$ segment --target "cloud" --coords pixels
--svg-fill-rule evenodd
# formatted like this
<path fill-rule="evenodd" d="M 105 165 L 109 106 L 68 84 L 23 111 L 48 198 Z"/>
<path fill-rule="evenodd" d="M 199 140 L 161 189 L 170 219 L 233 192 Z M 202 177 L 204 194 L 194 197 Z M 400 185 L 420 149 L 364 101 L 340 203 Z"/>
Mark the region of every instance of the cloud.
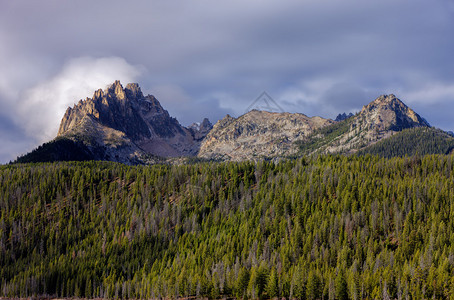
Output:
<path fill-rule="evenodd" d="M 418 88 L 405 93 L 405 97 L 408 99 L 409 103 L 422 103 L 431 105 L 438 104 L 442 104 L 443 102 L 452 101 L 454 94 L 454 84 L 452 83 L 431 82 L 423 84 Z"/>
<path fill-rule="evenodd" d="M 346 81 L 339 81 L 334 78 L 324 77 L 302 82 L 283 91 L 277 98 L 290 112 L 300 112 L 310 116 L 316 115 L 327 118 L 335 118 L 340 113 L 346 112 L 346 113 L 359 111 L 363 106 L 374 99 L 377 95 L 372 91 L 370 91 L 356 84 Z"/>
<path fill-rule="evenodd" d="M 85 56 L 68 60 L 54 76 L 42 78 L 40 82 L 36 83 L 36 69 L 32 75 L 25 72 L 31 67 L 24 64 L 19 64 L 19 69 L 10 68 L 11 76 L 0 75 L 0 140 L 2 144 L 0 151 L 0 163 L 15 159 L 19 154 L 23 154 L 42 143 L 51 140 L 56 136 L 59 124 L 67 107 L 72 106 L 81 99 L 92 96 L 94 91 L 100 88 L 104 88 L 116 80 L 120 80 L 124 83 L 135 82 L 147 71 L 143 66 L 130 64 L 125 59 L 118 57 L 107 57 L 97 58 Z M 12 67 L 3 59 L 0 63 Z M 35 82 L 31 87 L 24 87 L 31 82 Z"/>
<path fill-rule="evenodd" d="M 159 85 L 151 88 L 150 93 L 157 97 L 164 109 L 168 110 L 170 115 L 176 118 L 182 125 L 187 126 L 195 122 L 201 122 L 205 118 L 209 118 L 211 122 L 215 122 L 219 119 L 223 118 L 226 114 L 232 114 L 232 109 L 223 107 L 220 104 L 219 99 L 215 98 L 207 99 L 192 99 L 181 87 L 173 85 Z"/>
<path fill-rule="evenodd" d="M 8 102 L 4 101 L 0 101 L 0 139 L 1 143 L 0 152 L 0 163 L 5 163 L 9 161 L 13 161 L 19 154 L 23 154 L 26 150 L 24 149 L 31 149 L 33 146 L 33 141 L 24 138 L 25 134 L 23 129 L 18 126 L 13 120 L 14 116 L 11 112 Z"/>
<path fill-rule="evenodd" d="M 20 121 L 19 125 L 25 130 L 26 134 L 34 139 L 39 143 L 50 140 L 56 136 L 60 121 L 67 107 L 72 106 L 79 100 L 87 97 L 91 97 L 94 91 L 100 88 L 104 88 L 116 80 L 120 80 L 127 83 L 131 82 L 135 82 L 144 69 L 139 66 L 134 66 L 126 62 L 123 58 L 115 57 L 98 58 L 86 57 L 82 57 L 69 60 L 58 74 L 25 91 L 21 94 L 17 104 L 17 114 Z"/>
<path fill-rule="evenodd" d="M 171 2 L 138 0 L 126 5 L 118 1 L 98 0 L 63 1 L 45 0 L 35 3 L 20 0 L 2 2 L 0 12 L 0 97 L 17 114 L 20 123 L 27 123 L 26 132 L 41 140 L 53 135 L 51 128 L 57 128 L 61 111 L 78 99 L 91 95 L 94 89 L 101 88 L 124 73 L 130 78 L 121 79 L 125 82 L 137 79 L 142 88 L 157 96 L 165 108 L 184 125 L 208 116 L 213 122 L 229 111 L 239 116 L 261 92 L 266 91 L 285 109 L 294 112 L 331 117 L 343 111 L 356 110 L 382 94 L 394 93 L 430 121 L 437 120 L 444 130 L 452 130 L 452 118 L 446 114 L 454 99 L 449 86 L 454 80 L 454 41 L 451 37 L 454 30 L 454 7 L 451 0 L 387 0 L 379 1 L 337 0 L 315 1 L 234 0 L 221 2 L 206 0 L 180 2 L 177 7 Z M 92 77 L 97 59 L 92 57 L 122 57 L 125 63 L 105 63 L 99 73 L 116 75 L 103 81 Z M 94 83 L 79 93 L 64 88 L 73 77 L 77 83 L 85 77 Z M 77 76 L 77 64 L 88 72 Z M 66 82 L 59 79 L 72 69 Z M 54 101 L 58 102 L 48 110 L 43 108 Z M 54 125 L 46 126 L 44 119 L 49 118 Z"/>
<path fill-rule="evenodd" d="M 402 99 L 419 114 L 428 120 L 431 125 L 447 130 L 453 130 L 452 113 L 454 110 L 454 84 L 450 83 L 437 81 L 432 79 L 428 80 L 420 79 L 413 82 L 418 84 L 411 88 L 402 89 L 400 92 Z"/>

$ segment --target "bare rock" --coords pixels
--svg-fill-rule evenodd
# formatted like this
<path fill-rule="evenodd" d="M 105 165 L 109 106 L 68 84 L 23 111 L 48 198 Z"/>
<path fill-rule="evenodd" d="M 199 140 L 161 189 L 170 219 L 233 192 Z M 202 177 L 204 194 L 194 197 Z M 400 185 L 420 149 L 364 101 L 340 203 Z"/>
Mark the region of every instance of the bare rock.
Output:
<path fill-rule="evenodd" d="M 208 118 L 204 118 L 202 122 L 203 123 L 195 123 L 191 124 L 188 128 L 191 132 L 195 140 L 199 141 L 203 140 L 213 127 L 212 123 L 210 122 Z"/>
<path fill-rule="evenodd" d="M 216 123 L 203 141 L 199 153 L 199 157 L 218 159 L 240 160 L 261 159 L 268 157 L 291 155 L 298 151 L 295 141 L 302 139 L 316 128 L 332 124 L 332 120 L 315 117 L 310 118 L 302 114 L 293 113 L 274 113 L 263 111 L 253 110 L 241 116 L 236 119 L 228 115 Z"/>
<path fill-rule="evenodd" d="M 89 144 L 88 140 L 99 145 L 107 146 L 110 150 L 116 147 L 118 141 L 123 145 L 129 144 L 133 152 L 141 151 L 145 154 L 150 154 L 164 156 L 176 156 L 195 155 L 198 150 L 198 142 L 194 140 L 190 131 L 184 127 L 164 109 L 156 98 L 151 95 L 144 96 L 137 83 L 128 83 L 124 89 L 119 81 L 116 81 L 104 91 L 100 89 L 94 92 L 94 97 L 81 100 L 72 108 L 68 108 L 61 121 L 58 136 L 69 136 L 73 139 L 80 138 L 83 134 L 83 139 Z M 93 139 L 86 139 L 91 135 Z M 111 143 L 112 139 L 115 143 Z"/>
<path fill-rule="evenodd" d="M 347 120 L 350 127 L 348 131 L 337 137 L 328 144 L 316 150 L 320 153 L 350 153 L 371 145 L 383 139 L 391 136 L 396 132 L 409 128 L 420 127 L 430 127 L 429 123 L 421 117 L 414 111 L 406 105 L 394 95 L 382 95 L 363 107 L 360 113 Z"/>

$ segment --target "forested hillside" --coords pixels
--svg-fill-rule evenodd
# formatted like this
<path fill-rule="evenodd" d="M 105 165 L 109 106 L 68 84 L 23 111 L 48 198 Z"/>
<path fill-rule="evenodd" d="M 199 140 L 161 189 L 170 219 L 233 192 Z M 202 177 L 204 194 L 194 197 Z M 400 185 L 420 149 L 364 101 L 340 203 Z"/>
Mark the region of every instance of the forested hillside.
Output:
<path fill-rule="evenodd" d="M 49 295 L 61 297 L 80 297 L 137 298 L 191 296 L 252 298 L 293 297 L 304 299 L 369 299 L 409 297 L 414 299 L 431 298 L 448 298 L 454 296 L 454 168 L 452 155 L 386 159 L 368 156 L 324 156 L 279 162 L 205 163 L 177 166 L 160 165 L 132 167 L 114 163 L 96 162 L 67 162 L 40 164 L 21 164 L 0 166 L 0 295 L 7 297 Z"/>
<path fill-rule="evenodd" d="M 59 138 L 44 144 L 31 151 L 30 153 L 18 157 L 15 162 L 18 163 L 41 162 L 69 161 L 75 161 L 94 160 L 95 158 L 93 154 L 83 143 L 70 140 L 69 139 Z"/>
<path fill-rule="evenodd" d="M 434 154 L 450 154 L 454 149 L 454 137 L 446 132 L 439 129 L 428 127 L 420 127 L 416 128 L 406 129 L 386 139 L 380 141 L 368 147 L 358 151 L 359 155 L 371 154 L 389 158 L 397 156 L 403 157 L 403 156 Z"/>

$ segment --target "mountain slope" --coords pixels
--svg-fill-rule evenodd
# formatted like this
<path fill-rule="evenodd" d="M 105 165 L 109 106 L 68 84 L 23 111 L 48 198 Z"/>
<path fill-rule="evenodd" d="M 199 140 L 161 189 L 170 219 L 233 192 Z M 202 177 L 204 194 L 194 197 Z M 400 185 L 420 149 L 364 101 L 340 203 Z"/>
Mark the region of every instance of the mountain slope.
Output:
<path fill-rule="evenodd" d="M 348 299 L 381 299 L 384 293 L 390 299 L 414 295 L 413 299 L 447 299 L 454 285 L 451 278 L 454 270 L 452 235 L 454 224 L 454 155 L 445 155 L 384 159 L 378 157 L 323 155 L 274 163 L 265 161 L 259 162 L 198 163 L 193 165 L 141 167 L 102 162 L 23 164 L 0 167 L 0 298 L 5 299 L 31 298 L 36 299 L 254 299 L 328 299 L 332 297 L 332 287 L 338 273 L 351 287 Z"/>
<path fill-rule="evenodd" d="M 66 161 L 78 161 L 93 160 L 95 156 L 83 143 L 74 142 L 73 140 L 62 138 L 58 138 L 42 145 L 41 145 L 29 153 L 23 156 L 18 157 L 15 162 L 18 163 L 43 162 Z"/>
<path fill-rule="evenodd" d="M 448 154 L 453 152 L 454 148 L 454 137 L 439 129 L 424 127 L 418 127 L 403 130 L 388 138 L 380 141 L 357 152 L 358 155 L 372 154 L 388 158 L 395 157 L 399 157 L 415 155 L 438 154 Z"/>
<path fill-rule="evenodd" d="M 57 139 L 35 150 L 33 155 L 20 157 L 22 161 L 45 161 L 79 159 L 107 160 L 131 164 L 156 162 L 158 157 L 170 158 L 175 157 L 194 157 L 205 159 L 243 161 L 328 153 L 353 153 L 371 146 L 380 141 L 388 139 L 400 131 L 411 128 L 430 128 L 430 124 L 394 95 L 383 95 L 363 107 L 361 111 L 355 115 L 340 114 L 335 121 L 318 117 L 311 117 L 297 113 L 275 113 L 253 110 L 237 118 L 228 115 L 213 125 L 205 118 L 202 123 L 195 123 L 187 128 L 183 126 L 165 110 L 153 95 L 144 96 L 138 84 L 130 83 L 124 88 L 118 80 L 106 89 L 95 91 L 93 97 L 81 100 L 73 107 L 68 108 L 62 119 L 58 133 Z M 432 141 L 437 149 L 450 142 L 444 137 Z M 405 139 L 406 146 L 401 148 L 409 153 L 413 153 L 411 140 Z M 67 147 L 70 143 L 63 140 L 73 141 L 74 147 Z M 418 138 L 432 138 L 425 133 Z M 169 162 L 181 162 L 181 159 L 170 159 Z M 58 154 L 59 151 L 75 152 Z"/>
<path fill-rule="evenodd" d="M 106 146 L 111 150 L 120 147 L 128 146 L 130 153 L 120 152 L 119 155 L 132 157 L 147 154 L 163 156 L 167 157 L 192 155 L 196 153 L 198 146 L 190 130 L 180 125 L 176 119 L 171 117 L 167 111 L 162 107 L 157 99 L 153 95 L 144 96 L 136 83 L 130 83 L 123 89 L 121 82 L 117 81 L 104 91 L 99 89 L 94 93 L 93 97 L 82 100 L 72 108 L 68 108 L 62 120 L 59 131 L 58 136 L 76 140 L 81 139 L 89 145 Z"/>
<path fill-rule="evenodd" d="M 296 153 L 298 149 L 295 145 L 295 141 L 300 140 L 309 134 L 315 129 L 335 123 L 334 121 L 317 117 L 308 117 L 302 114 L 294 113 L 275 113 L 253 110 L 237 118 L 234 118 L 228 115 L 224 118 L 216 123 L 203 141 L 199 153 L 199 157 L 215 159 L 239 160 L 262 159 L 268 157 L 284 156 Z"/>
<path fill-rule="evenodd" d="M 391 95 L 382 95 L 367 105 L 363 107 L 361 111 L 354 116 L 336 123 L 336 124 L 315 131 L 304 140 L 298 142 L 302 154 L 325 153 L 351 153 L 371 145 L 379 141 L 390 137 L 397 132 L 408 128 L 425 127 L 430 127 L 429 123 L 420 116 L 395 96 Z"/>

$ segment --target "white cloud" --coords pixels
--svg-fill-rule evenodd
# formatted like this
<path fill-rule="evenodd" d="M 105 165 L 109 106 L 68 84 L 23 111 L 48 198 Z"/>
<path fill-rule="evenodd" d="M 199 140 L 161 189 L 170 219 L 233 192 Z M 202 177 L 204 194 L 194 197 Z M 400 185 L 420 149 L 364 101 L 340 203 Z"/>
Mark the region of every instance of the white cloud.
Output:
<path fill-rule="evenodd" d="M 290 112 L 300 112 L 310 116 L 316 115 L 328 118 L 334 118 L 337 114 L 345 112 L 354 112 L 360 109 L 364 105 L 373 100 L 374 95 L 356 84 L 347 81 L 329 77 L 325 77 L 301 81 L 296 85 L 285 89 L 277 98 L 279 103 L 283 103 Z"/>
<path fill-rule="evenodd" d="M 430 105 L 446 102 L 452 102 L 454 99 L 454 84 L 450 84 L 435 82 L 431 82 L 422 85 L 419 89 L 412 90 L 408 92 L 402 92 L 404 98 L 410 103 Z"/>
<path fill-rule="evenodd" d="M 186 126 L 196 122 L 201 122 L 205 118 L 209 118 L 212 123 L 223 117 L 228 113 L 232 114 L 232 110 L 221 106 L 219 99 L 219 97 L 213 97 L 209 99 L 194 99 L 183 89 L 180 86 L 169 84 L 167 85 L 159 85 L 153 86 L 150 93 L 154 95 L 160 102 L 164 109 L 168 110 L 169 114 L 177 119 L 182 125 Z"/>
<path fill-rule="evenodd" d="M 21 126 L 25 129 L 26 133 L 40 143 L 54 138 L 57 134 L 59 123 L 64 113 L 68 106 L 72 106 L 81 99 L 92 96 L 94 91 L 107 86 L 116 80 L 120 80 L 124 84 L 135 81 L 143 71 L 143 67 L 131 65 L 122 58 L 116 57 L 95 58 L 89 57 L 81 57 L 72 59 L 64 65 L 62 69 L 58 74 L 31 88 L 23 92 L 16 105 L 18 118 Z"/>

